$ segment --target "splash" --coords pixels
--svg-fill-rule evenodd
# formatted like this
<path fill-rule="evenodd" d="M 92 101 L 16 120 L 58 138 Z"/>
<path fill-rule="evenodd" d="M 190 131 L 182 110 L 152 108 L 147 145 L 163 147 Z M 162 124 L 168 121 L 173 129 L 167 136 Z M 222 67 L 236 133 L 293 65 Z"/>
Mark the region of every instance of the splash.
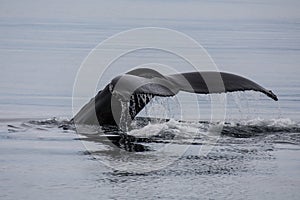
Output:
<path fill-rule="evenodd" d="M 128 132 L 129 128 L 129 122 L 131 121 L 129 113 L 129 102 L 127 101 L 121 101 L 121 114 L 119 128 L 125 132 Z"/>

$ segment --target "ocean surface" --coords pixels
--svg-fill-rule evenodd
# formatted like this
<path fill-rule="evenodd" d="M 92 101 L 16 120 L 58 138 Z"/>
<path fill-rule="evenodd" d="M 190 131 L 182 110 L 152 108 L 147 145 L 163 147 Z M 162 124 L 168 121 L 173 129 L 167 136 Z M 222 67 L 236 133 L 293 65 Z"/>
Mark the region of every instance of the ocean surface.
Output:
<path fill-rule="evenodd" d="M 14 199 L 265 199 L 300 199 L 300 67 L 300 22 L 298 17 L 292 16 L 284 18 L 260 15 L 241 19 L 228 16 L 221 18 L 196 18 L 166 17 L 144 18 L 134 17 L 128 14 L 128 18 L 110 19 L 95 19 L 91 16 L 83 18 L 40 18 L 35 15 L 28 17 L 0 17 L 0 162 L 0 199 Z M 78 70 L 86 57 L 100 42 L 123 31 L 144 26 L 173 29 L 188 35 L 204 47 L 220 71 L 225 71 L 245 76 L 271 90 L 278 96 L 279 101 L 275 102 L 264 95 L 256 92 L 235 92 L 226 95 L 224 121 L 211 120 L 211 99 L 217 96 L 181 93 L 176 97 L 164 99 L 155 98 L 138 117 L 133 128 L 127 134 L 143 138 L 152 138 L 149 142 L 139 142 L 151 150 L 144 152 L 112 152 L 108 144 L 100 140 L 104 130 L 89 127 L 84 134 L 76 132 L 76 128 L 67 122 L 73 117 L 72 98 L 73 88 Z M 139 51 L 132 52 L 120 58 L 111 65 L 97 85 L 94 94 L 117 75 L 147 63 L 159 63 L 180 72 L 191 71 L 191 67 L 179 58 L 171 54 L 153 49 L 144 49 Z M 157 120 L 144 123 L 145 117 L 171 119 L 167 121 Z M 209 130 L 221 127 L 220 131 L 210 139 Z M 220 1 L 214 1 L 212 5 L 224 4 Z M 204 146 L 209 147 L 206 153 L 202 152 Z M 159 151 L 167 146 L 167 152 Z M 131 45 L 129 41 L 122 45 Z M 89 99 L 92 95 L 84 97 Z"/>

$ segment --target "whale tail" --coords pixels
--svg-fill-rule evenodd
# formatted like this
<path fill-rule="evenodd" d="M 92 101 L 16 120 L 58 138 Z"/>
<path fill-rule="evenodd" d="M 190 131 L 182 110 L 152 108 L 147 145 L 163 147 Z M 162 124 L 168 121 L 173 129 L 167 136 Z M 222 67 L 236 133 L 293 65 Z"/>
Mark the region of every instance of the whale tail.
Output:
<path fill-rule="evenodd" d="M 143 68 L 139 68 L 128 72 L 121 76 L 115 78 L 86 105 L 74 116 L 75 123 L 94 124 L 97 120 L 101 126 L 106 124 L 115 125 L 120 123 L 121 115 L 124 110 L 122 102 L 127 102 L 127 112 L 129 113 L 131 121 L 155 96 L 167 97 L 176 95 L 180 91 L 202 94 L 223 93 L 230 92 L 251 90 L 261 92 L 276 101 L 278 100 L 277 96 L 270 90 L 266 89 L 253 81 L 238 75 L 224 72 L 210 71 L 181 73 L 169 75 L 163 75 L 153 69 Z"/>
<path fill-rule="evenodd" d="M 125 74 L 134 75 L 127 80 L 133 82 L 138 77 L 142 77 L 149 80 L 154 79 L 156 81 L 146 81 L 144 80 L 141 86 L 136 88 L 135 93 L 147 93 L 152 94 L 156 96 L 171 96 L 175 95 L 180 91 L 202 94 L 220 93 L 251 90 L 264 93 L 266 95 L 276 101 L 278 101 L 277 96 L 270 90 L 264 88 L 258 84 L 253 81 L 241 76 L 229 73 L 213 71 L 193 72 L 174 74 L 165 76 L 154 70 L 146 68 L 139 68 L 126 73 Z"/>

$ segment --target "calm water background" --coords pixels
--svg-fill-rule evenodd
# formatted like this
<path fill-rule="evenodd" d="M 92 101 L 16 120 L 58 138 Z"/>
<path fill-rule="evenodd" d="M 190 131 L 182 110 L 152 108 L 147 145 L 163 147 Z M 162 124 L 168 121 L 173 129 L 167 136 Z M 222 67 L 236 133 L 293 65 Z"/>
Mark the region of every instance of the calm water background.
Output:
<path fill-rule="evenodd" d="M 88 155 L 84 155 L 85 149 L 74 132 L 61 130 L 54 123 L 44 126 L 27 123 L 31 119 L 46 119 L 54 117 L 70 119 L 72 115 L 72 91 L 77 71 L 85 57 L 100 42 L 109 37 L 122 31 L 137 27 L 152 26 L 168 28 L 180 31 L 190 36 L 200 43 L 210 54 L 220 70 L 240 74 L 256 81 L 278 95 L 279 103 L 274 102 L 259 94 L 248 93 L 237 95 L 228 95 L 228 111 L 226 121 L 261 120 L 276 120 L 288 129 L 291 124 L 297 127 L 300 121 L 300 81 L 299 77 L 300 45 L 300 24 L 298 11 L 300 7 L 297 1 L 275 1 L 271 4 L 267 1 L 231 1 L 193 2 L 149 2 L 103 3 L 94 0 L 88 4 L 81 2 L 57 2 L 41 4 L 35 1 L 20 4 L 12 1 L 2 1 L 0 11 L 0 139 L 0 199 L 63 199 L 67 198 L 80 199 L 164 198 L 187 199 L 299 199 L 300 171 L 299 144 L 298 135 L 294 133 L 297 141 L 282 139 L 276 143 L 263 139 L 261 143 L 257 138 L 251 139 L 248 145 L 234 138 L 231 144 L 226 138 L 225 147 L 215 150 L 209 159 L 192 159 L 185 157 L 178 162 L 162 170 L 147 174 L 127 174 L 115 172 Z M 131 65 L 142 62 L 141 55 L 149 62 L 157 53 L 149 51 L 133 54 L 119 63 L 130 69 Z M 219 159 L 218 154 L 225 151 L 230 156 L 229 162 Z M 106 75 L 107 81 L 125 70 L 116 70 Z M 204 114 L 208 99 L 205 95 L 198 98 L 203 104 Z M 252 151 L 257 153 L 238 154 L 243 150 Z M 187 97 L 186 103 L 190 104 L 191 114 L 194 108 Z M 182 65 L 182 72 L 187 69 Z M 172 62 L 172 57 L 166 57 Z"/>

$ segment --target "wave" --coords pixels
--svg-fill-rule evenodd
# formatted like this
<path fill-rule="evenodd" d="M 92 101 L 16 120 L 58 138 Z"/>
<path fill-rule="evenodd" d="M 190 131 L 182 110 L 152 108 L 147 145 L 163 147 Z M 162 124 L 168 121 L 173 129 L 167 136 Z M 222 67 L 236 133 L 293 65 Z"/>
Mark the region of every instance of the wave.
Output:
<path fill-rule="evenodd" d="M 264 135 L 278 133 L 282 132 L 287 133 L 300 133 L 300 123 L 287 118 L 272 119 L 266 120 L 258 118 L 254 119 L 245 121 L 226 123 L 225 124 L 222 131 L 222 134 L 235 137 L 248 137 Z"/>
<path fill-rule="evenodd" d="M 85 135 L 83 136 L 96 135 L 115 136 L 116 137 L 120 135 L 128 137 L 132 140 L 132 138 L 138 138 L 134 141 L 145 142 L 175 142 L 195 144 L 201 143 L 201 141 L 206 140 L 210 137 L 215 136 L 223 138 L 259 138 L 263 137 L 267 138 L 271 141 L 292 143 L 293 144 L 300 144 L 300 123 L 287 118 L 269 119 L 263 119 L 259 118 L 255 119 L 226 122 L 190 121 L 167 120 L 146 118 L 138 117 L 133 123 L 130 131 L 124 134 L 125 133 L 114 127 L 84 126 L 80 134 Z M 19 125 L 7 125 L 8 131 L 11 132 L 24 132 L 31 129 L 44 130 L 51 130 L 54 128 L 58 128 L 61 130 L 68 130 L 76 132 L 76 127 L 66 118 L 54 118 L 42 120 L 30 120 Z"/>
<path fill-rule="evenodd" d="M 190 122 L 183 121 L 169 120 L 163 123 L 152 123 L 148 120 L 148 124 L 139 129 L 134 129 L 128 133 L 137 136 L 155 136 L 156 133 L 171 132 L 175 134 L 182 134 L 182 137 L 190 137 L 189 134 L 197 132 L 200 133 L 204 133 L 208 131 L 212 127 L 221 127 L 221 135 L 225 135 L 235 137 L 249 137 L 264 134 L 283 132 L 290 133 L 300 133 L 300 123 L 287 118 L 270 119 L 266 120 L 266 119 L 257 118 L 257 119 L 246 120 L 227 122 L 210 122 L 206 121 Z M 138 119 L 141 120 L 146 120 L 144 119 Z"/>

